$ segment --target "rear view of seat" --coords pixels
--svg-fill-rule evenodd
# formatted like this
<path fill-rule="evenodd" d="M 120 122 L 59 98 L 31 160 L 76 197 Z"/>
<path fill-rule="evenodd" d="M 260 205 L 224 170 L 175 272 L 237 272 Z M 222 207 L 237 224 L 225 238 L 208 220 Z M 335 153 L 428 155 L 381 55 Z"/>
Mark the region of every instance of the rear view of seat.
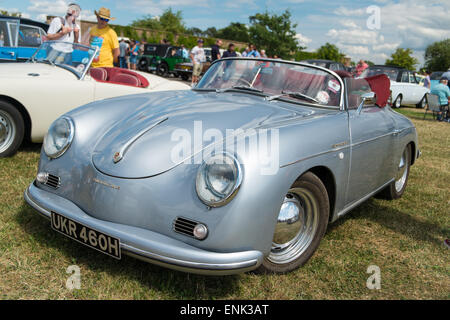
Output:
<path fill-rule="evenodd" d="M 103 68 L 91 68 L 90 70 L 90 74 L 93 79 L 100 81 L 107 81 L 107 77 L 108 75 L 107 71 Z"/>
<path fill-rule="evenodd" d="M 121 73 L 114 75 L 110 80 L 111 82 L 124 84 L 138 87 L 140 86 L 140 82 L 138 78 L 132 75 L 123 73 Z"/>

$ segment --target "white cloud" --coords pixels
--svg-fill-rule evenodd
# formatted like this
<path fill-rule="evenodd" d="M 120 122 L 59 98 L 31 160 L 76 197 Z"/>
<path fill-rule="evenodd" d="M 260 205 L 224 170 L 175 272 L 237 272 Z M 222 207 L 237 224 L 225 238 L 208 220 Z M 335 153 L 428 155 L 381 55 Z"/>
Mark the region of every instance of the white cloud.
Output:
<path fill-rule="evenodd" d="M 306 46 L 313 40 L 305 36 L 300 33 L 297 33 L 295 36 L 295 37 L 300 46 Z"/>

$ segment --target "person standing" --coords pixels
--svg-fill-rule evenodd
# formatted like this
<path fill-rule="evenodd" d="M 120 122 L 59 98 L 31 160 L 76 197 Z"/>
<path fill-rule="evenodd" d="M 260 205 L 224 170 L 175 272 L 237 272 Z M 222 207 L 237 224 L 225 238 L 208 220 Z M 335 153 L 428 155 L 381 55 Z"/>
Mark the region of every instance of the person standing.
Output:
<path fill-rule="evenodd" d="M 235 51 L 235 47 L 233 43 L 231 43 L 228 45 L 228 49 L 223 53 L 222 58 L 234 57 L 238 56 L 237 55 Z"/>
<path fill-rule="evenodd" d="M 266 52 L 263 48 L 263 50 L 261 50 L 261 57 L 263 58 L 267 58 Z"/>
<path fill-rule="evenodd" d="M 124 39 L 122 39 L 119 44 L 120 53 L 119 58 L 119 64 L 120 68 L 128 69 L 126 68 L 128 68 L 127 64 L 126 57 L 127 54 L 130 49 L 128 44 L 127 43 Z"/>
<path fill-rule="evenodd" d="M 251 46 L 250 44 L 250 49 L 252 50 L 248 53 L 247 57 L 260 57 L 260 54 L 256 48 L 256 46 L 252 44 Z"/>
<path fill-rule="evenodd" d="M 184 45 L 185 44 L 181 44 L 180 52 L 183 59 L 189 59 L 189 54 L 187 50 Z"/>
<path fill-rule="evenodd" d="M 363 72 L 365 70 L 368 68 L 368 63 L 367 65 L 363 59 L 361 59 L 357 65 L 356 68 L 356 76 L 360 76 Z"/>
<path fill-rule="evenodd" d="M 139 43 L 133 39 L 132 44 L 130 51 L 130 66 L 131 70 L 136 70 L 137 58 L 139 51 Z"/>
<path fill-rule="evenodd" d="M 203 43 L 205 42 L 201 39 L 198 39 L 197 44 L 191 51 L 190 55 L 193 65 L 192 82 L 192 86 L 193 86 L 197 83 L 202 72 L 203 66 L 203 64 L 206 60 L 205 53 L 203 47 Z"/>
<path fill-rule="evenodd" d="M 72 2 L 68 7 L 65 17 L 56 17 L 52 19 L 46 36 L 48 40 L 56 40 L 65 42 L 67 43 L 52 43 L 50 47 L 54 50 L 48 52 L 52 56 L 47 57 L 49 60 L 70 65 L 72 61 L 73 43 L 77 43 L 81 42 L 80 31 L 80 26 L 76 23 L 76 19 L 79 17 L 81 10 L 80 6 Z"/>
<path fill-rule="evenodd" d="M 450 94 L 450 90 L 448 86 L 448 82 L 449 78 L 442 76 L 440 80 L 439 84 L 435 85 L 431 91 L 430 93 L 438 96 L 441 108 L 441 112 L 438 113 L 438 121 L 445 121 L 450 122 L 449 111 Z"/>
<path fill-rule="evenodd" d="M 221 55 L 220 52 L 220 48 L 222 44 L 222 41 L 219 39 L 217 39 L 215 44 L 211 46 L 211 51 L 212 61 L 210 62 L 214 62 L 216 60 L 220 59 Z"/>
<path fill-rule="evenodd" d="M 426 70 L 425 72 L 424 87 L 428 88 L 429 89 L 431 88 L 430 71 Z"/>
<path fill-rule="evenodd" d="M 242 52 L 242 57 L 247 57 L 250 51 L 249 47 L 246 47 L 243 53 Z"/>
<path fill-rule="evenodd" d="M 118 62 L 118 58 L 120 54 L 119 44 L 116 32 L 108 25 L 108 21 L 116 19 L 110 16 L 110 10 L 104 7 L 101 7 L 98 12 L 94 11 L 97 17 L 97 25 L 92 28 L 90 32 L 90 42 L 89 40 L 91 46 L 99 48 L 99 50 L 93 60 L 92 67 L 113 67 L 114 62 Z"/>

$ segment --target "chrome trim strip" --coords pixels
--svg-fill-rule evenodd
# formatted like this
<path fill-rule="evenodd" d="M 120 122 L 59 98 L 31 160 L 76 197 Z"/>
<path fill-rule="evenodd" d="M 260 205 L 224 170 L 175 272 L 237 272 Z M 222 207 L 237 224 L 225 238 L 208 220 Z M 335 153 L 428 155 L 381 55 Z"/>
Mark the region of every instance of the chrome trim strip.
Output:
<path fill-rule="evenodd" d="M 143 130 L 130 139 L 129 141 L 124 144 L 120 150 L 116 153 L 114 155 L 113 159 L 114 163 L 117 163 L 122 160 L 125 154 L 131 145 L 146 133 L 155 127 L 168 119 L 168 117 L 166 117 L 157 122 L 153 124 L 149 127 Z"/>
<path fill-rule="evenodd" d="M 343 209 L 339 212 L 337 213 L 337 217 L 341 217 L 342 216 L 356 207 L 367 200 L 380 191 L 386 187 L 392 182 L 395 180 L 393 178 L 386 183 L 381 186 L 374 191 L 371 192 L 362 198 L 351 204 L 350 204 Z"/>
<path fill-rule="evenodd" d="M 351 146 L 349 145 L 348 145 L 341 147 L 332 149 L 322 152 L 294 161 L 280 166 L 280 168 L 284 168 L 291 165 L 307 160 L 308 160 L 315 157 L 324 155 L 330 153 L 336 152 L 341 150 L 350 148 Z"/>
<path fill-rule="evenodd" d="M 186 261 L 173 258 L 145 251 L 131 246 L 126 244 L 122 244 L 121 248 L 122 247 L 125 252 L 123 253 L 130 255 L 136 255 L 143 258 L 157 261 L 164 264 L 168 264 L 195 270 L 195 269 L 216 270 L 235 270 L 247 268 L 257 265 L 258 261 L 257 259 L 252 259 L 247 261 L 225 264 L 219 264 L 199 263 L 191 261 Z"/>

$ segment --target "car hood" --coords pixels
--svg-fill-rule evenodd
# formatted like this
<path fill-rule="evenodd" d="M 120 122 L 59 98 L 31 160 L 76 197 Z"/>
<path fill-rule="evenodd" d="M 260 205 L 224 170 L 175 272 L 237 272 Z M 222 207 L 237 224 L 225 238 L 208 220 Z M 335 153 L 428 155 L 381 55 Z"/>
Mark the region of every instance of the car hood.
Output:
<path fill-rule="evenodd" d="M 77 79 L 77 77 L 71 72 L 61 67 L 49 65 L 50 64 L 39 63 L 15 62 L 13 63 L 2 63 L 0 70 L 0 78 L 5 78 L 9 79 L 14 78 L 30 78 L 30 77 L 38 79 L 46 78 L 59 79 L 63 80 L 68 79 Z"/>
<path fill-rule="evenodd" d="M 105 174 L 117 177 L 128 178 L 141 178 L 153 176 L 167 171 L 188 159 L 211 144 L 215 140 L 202 142 L 202 135 L 214 134 L 219 132 L 224 138 L 228 130 L 273 127 L 278 123 L 296 118 L 305 118 L 318 117 L 329 113 L 325 110 L 304 107 L 278 101 L 267 102 L 263 97 L 248 94 L 227 92 L 221 93 L 186 91 L 180 91 L 176 95 L 164 93 L 148 95 L 148 99 L 135 108 L 133 113 L 128 113 L 126 117 L 113 124 L 97 142 L 94 148 L 92 157 L 93 163 L 98 170 Z M 189 149 L 183 154 L 183 160 L 174 162 L 174 152 L 180 151 L 180 144 L 188 140 Z"/>

